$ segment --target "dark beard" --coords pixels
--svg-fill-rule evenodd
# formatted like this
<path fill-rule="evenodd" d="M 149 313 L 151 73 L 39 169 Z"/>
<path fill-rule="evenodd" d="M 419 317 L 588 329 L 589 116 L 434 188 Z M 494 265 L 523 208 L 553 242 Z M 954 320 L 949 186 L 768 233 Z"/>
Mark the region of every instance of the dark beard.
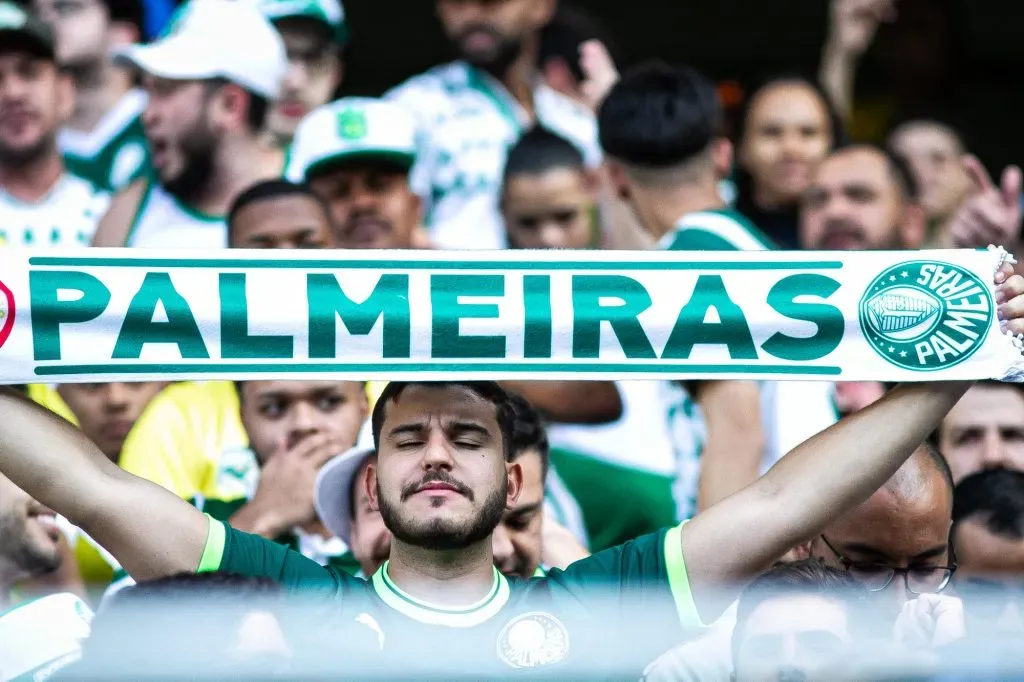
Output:
<path fill-rule="evenodd" d="M 20 169 L 32 166 L 51 154 L 57 154 L 56 135 L 44 135 L 37 143 L 28 147 L 13 149 L 0 145 L 0 166 L 12 169 Z"/>
<path fill-rule="evenodd" d="M 480 514 L 468 524 L 462 527 L 457 526 L 446 519 L 436 519 L 426 526 L 416 527 L 403 521 L 397 506 L 392 506 L 381 493 L 379 481 L 377 491 L 381 515 L 385 526 L 398 540 L 412 546 L 439 551 L 462 549 L 480 542 L 491 535 L 501 520 L 506 506 L 507 479 L 486 500 Z"/>
<path fill-rule="evenodd" d="M 214 173 L 214 162 L 219 144 L 219 138 L 201 121 L 182 140 L 182 151 L 186 161 L 180 173 L 174 178 L 162 182 L 164 189 L 169 193 L 187 205 L 195 204 L 197 200 L 207 188 Z"/>
<path fill-rule="evenodd" d="M 61 563 L 61 556 L 59 552 L 47 553 L 32 545 L 29 540 L 23 519 L 13 516 L 0 517 L 0 548 L 7 563 L 13 566 L 25 576 L 32 577 L 51 572 L 57 569 Z"/>
<path fill-rule="evenodd" d="M 522 54 L 524 47 L 522 39 L 507 37 L 485 26 L 470 26 L 462 34 L 455 37 L 455 43 L 463 60 L 475 67 L 480 69 L 499 80 L 503 79 L 512 65 Z M 482 30 L 495 38 L 495 48 L 488 52 L 473 52 L 467 51 L 462 48 L 463 37 L 469 33 Z"/>

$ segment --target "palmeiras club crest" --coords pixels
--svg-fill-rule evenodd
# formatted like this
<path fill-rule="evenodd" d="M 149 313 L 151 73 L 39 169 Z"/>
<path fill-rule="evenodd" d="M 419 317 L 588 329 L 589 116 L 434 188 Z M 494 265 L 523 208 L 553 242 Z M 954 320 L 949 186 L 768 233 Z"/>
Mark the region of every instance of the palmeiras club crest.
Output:
<path fill-rule="evenodd" d="M 932 371 L 948 368 L 966 360 L 981 346 L 992 324 L 995 311 L 988 284 L 967 269 L 953 264 L 929 261 L 913 261 L 891 266 L 874 279 L 862 297 L 859 308 L 860 324 L 866 339 L 878 354 L 893 364 L 906 369 L 918 371 Z"/>

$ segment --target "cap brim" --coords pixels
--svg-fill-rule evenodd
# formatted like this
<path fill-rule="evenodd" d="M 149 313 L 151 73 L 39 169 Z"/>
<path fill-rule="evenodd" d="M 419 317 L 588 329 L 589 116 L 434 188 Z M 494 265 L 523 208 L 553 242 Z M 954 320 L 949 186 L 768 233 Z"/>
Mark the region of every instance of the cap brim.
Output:
<path fill-rule="evenodd" d="M 307 166 L 303 174 L 307 180 L 317 175 L 332 171 L 339 167 L 349 166 L 362 163 L 371 164 L 385 164 L 395 166 L 398 170 L 409 171 L 415 163 L 415 154 L 394 150 L 361 149 L 341 152 L 320 158 Z"/>
<path fill-rule="evenodd" d="M 172 80 L 203 80 L 217 76 L 216 71 L 210 67 L 207 54 L 197 54 L 195 50 L 187 49 L 172 37 L 160 42 L 148 45 L 133 45 L 115 49 L 111 54 L 115 64 L 121 66 L 130 66 L 156 77 Z"/>
<path fill-rule="evenodd" d="M 55 50 L 53 45 L 31 31 L 24 29 L 0 29 L 0 53 L 6 53 L 21 52 L 52 61 L 55 61 Z"/>
<path fill-rule="evenodd" d="M 350 545 L 350 500 L 353 481 L 368 456 L 372 455 L 374 451 L 373 447 L 357 446 L 330 460 L 321 468 L 317 476 L 315 486 L 315 506 L 319 519 L 333 535 L 343 540 L 346 545 Z"/>

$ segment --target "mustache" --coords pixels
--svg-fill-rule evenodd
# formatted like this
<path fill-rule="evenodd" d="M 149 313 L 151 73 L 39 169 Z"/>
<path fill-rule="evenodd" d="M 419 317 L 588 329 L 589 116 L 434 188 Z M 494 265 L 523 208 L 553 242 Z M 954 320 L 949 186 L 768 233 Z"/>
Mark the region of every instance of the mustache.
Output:
<path fill-rule="evenodd" d="M 404 501 L 416 493 L 424 486 L 430 483 L 440 482 L 451 486 L 459 493 L 466 497 L 471 501 L 474 499 L 473 493 L 469 488 L 446 472 L 440 471 L 433 471 L 428 473 L 418 482 L 406 485 L 402 490 L 401 495 L 401 500 Z"/>
<path fill-rule="evenodd" d="M 824 234 L 828 235 L 841 234 L 845 234 L 863 238 L 865 233 L 861 226 L 851 221 L 842 219 L 833 219 L 827 221 L 824 225 Z"/>
<path fill-rule="evenodd" d="M 468 25 L 455 35 L 455 41 L 460 43 L 467 38 L 470 34 L 477 33 L 483 33 L 496 40 L 497 42 L 502 43 L 506 40 L 505 36 L 492 26 L 481 23 L 475 23 Z"/>

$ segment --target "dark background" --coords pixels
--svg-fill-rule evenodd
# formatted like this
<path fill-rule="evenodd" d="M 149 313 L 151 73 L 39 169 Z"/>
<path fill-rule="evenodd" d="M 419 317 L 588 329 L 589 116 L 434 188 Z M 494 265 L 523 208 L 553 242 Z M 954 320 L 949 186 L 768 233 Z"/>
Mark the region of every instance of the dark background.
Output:
<path fill-rule="evenodd" d="M 920 0 L 938 13 L 948 31 L 935 64 L 947 80 L 933 99 L 897 114 L 893 106 L 894 89 L 877 45 L 865 56 L 858 74 L 857 103 L 875 111 L 875 115 L 858 111 L 852 131 L 855 138 L 874 141 L 897 120 L 924 112 L 953 124 L 964 133 L 968 144 L 993 172 L 1024 157 L 1024 139 L 1019 121 L 1024 99 L 1020 73 L 1024 72 L 1024 3 L 1019 0 Z M 706 3 L 689 0 L 593 0 L 573 3 L 593 13 L 615 37 L 615 45 L 625 66 L 651 57 L 692 64 L 718 80 L 735 80 L 748 88 L 761 79 L 780 71 L 816 72 L 827 25 L 828 0 L 712 0 Z M 429 0 L 344 0 L 352 34 L 344 93 L 375 95 L 414 74 L 452 58 Z"/>

